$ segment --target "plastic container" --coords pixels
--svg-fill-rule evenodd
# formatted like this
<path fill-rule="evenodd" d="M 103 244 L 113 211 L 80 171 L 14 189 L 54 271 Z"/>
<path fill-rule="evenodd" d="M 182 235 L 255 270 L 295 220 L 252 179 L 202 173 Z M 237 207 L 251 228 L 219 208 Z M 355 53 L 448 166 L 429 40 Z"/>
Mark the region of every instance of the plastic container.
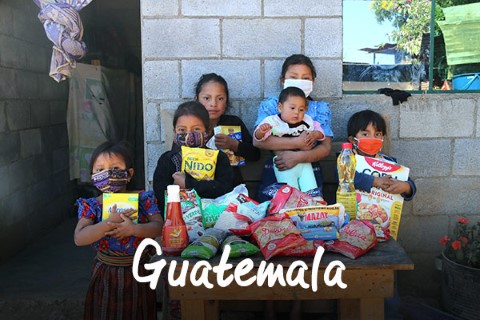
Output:
<path fill-rule="evenodd" d="M 161 246 L 163 254 L 177 256 L 188 246 L 189 240 L 186 225 L 184 221 L 180 201 L 180 189 L 178 185 L 169 185 L 167 188 L 167 202 L 166 219 L 163 226 L 162 237 L 162 244 Z"/>
<path fill-rule="evenodd" d="M 337 166 L 339 181 L 339 185 L 337 191 L 337 203 L 342 203 L 344 206 L 346 211 L 349 215 L 350 220 L 354 220 L 356 217 L 357 209 L 356 192 L 354 184 L 354 180 L 356 164 L 355 156 L 352 150 L 352 143 L 342 143 L 342 150 L 339 155 L 337 159 Z"/>
<path fill-rule="evenodd" d="M 456 75 L 452 77 L 453 90 L 480 90 L 480 73 L 469 73 L 467 74 L 462 74 Z"/>

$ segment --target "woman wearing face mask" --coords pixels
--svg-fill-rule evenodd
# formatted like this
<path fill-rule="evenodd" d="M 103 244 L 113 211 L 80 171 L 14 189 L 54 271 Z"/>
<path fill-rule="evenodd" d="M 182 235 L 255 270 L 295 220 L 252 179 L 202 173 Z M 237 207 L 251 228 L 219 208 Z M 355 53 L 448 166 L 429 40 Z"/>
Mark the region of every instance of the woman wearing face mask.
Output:
<path fill-rule="evenodd" d="M 261 201 L 267 200 L 262 192 L 265 188 L 276 181 L 273 166 L 274 164 L 279 171 L 290 169 L 301 163 L 312 163 L 319 191 L 321 192 L 323 187 L 323 179 L 321 169 L 318 161 L 328 156 L 331 150 L 331 143 L 333 136 L 333 132 L 331 127 L 332 115 L 327 103 L 313 100 L 310 96 L 316 75 L 316 70 L 311 60 L 304 55 L 296 54 L 287 58 L 283 63 L 280 80 L 284 88 L 294 86 L 303 90 L 308 100 L 308 109 L 305 113 L 319 123 L 324 131 L 325 139 L 321 142 L 316 141 L 309 143 L 305 143 L 307 132 L 295 138 L 277 137 L 272 137 L 264 141 L 254 141 L 254 145 L 259 148 L 275 151 L 276 155 L 274 162 L 271 160 L 266 161 L 264 168 L 258 195 L 258 200 Z M 271 97 L 263 101 L 259 107 L 255 127 L 259 125 L 266 117 L 278 114 L 278 97 Z"/>
<path fill-rule="evenodd" d="M 182 146 L 192 148 L 201 148 L 205 149 L 207 134 L 210 125 L 209 114 L 203 105 L 196 101 L 191 101 L 180 104 L 176 111 L 173 118 L 174 136 L 174 141 L 171 150 L 164 153 L 159 159 L 153 177 L 153 188 L 158 201 L 160 211 L 164 211 L 164 193 L 168 185 L 174 184 L 179 185 L 181 189 L 195 189 L 200 197 L 209 198 L 216 198 L 232 190 L 233 186 L 233 172 L 228 158 L 226 154 L 217 150 L 210 150 L 212 154 L 204 159 L 208 166 L 212 165 L 213 179 L 202 179 L 198 180 L 188 173 L 182 171 Z"/>
<path fill-rule="evenodd" d="M 396 159 L 387 155 L 380 153 L 383 145 L 383 139 L 386 134 L 386 123 L 381 115 L 371 110 L 363 110 L 352 115 L 348 121 L 347 128 L 348 139 L 352 144 L 354 148 L 354 152 L 360 155 L 370 157 L 381 158 L 397 163 Z M 371 175 L 362 173 L 357 171 L 355 174 L 354 182 L 356 189 L 363 190 L 369 192 L 372 187 L 376 187 L 392 194 L 401 194 L 404 199 L 408 201 L 412 199 L 416 192 L 416 187 L 414 181 L 410 178 L 406 181 L 402 181 L 395 179 L 388 175 L 381 177 L 375 177 Z"/>

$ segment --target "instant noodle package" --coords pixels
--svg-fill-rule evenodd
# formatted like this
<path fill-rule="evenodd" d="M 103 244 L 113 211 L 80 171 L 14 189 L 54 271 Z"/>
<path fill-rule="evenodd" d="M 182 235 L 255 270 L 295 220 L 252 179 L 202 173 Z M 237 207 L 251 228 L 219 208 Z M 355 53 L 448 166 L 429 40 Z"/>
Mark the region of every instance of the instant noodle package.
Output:
<path fill-rule="evenodd" d="M 388 240 L 389 234 L 395 239 L 397 239 L 398 232 L 403 204 L 403 197 L 399 194 L 391 194 L 373 186 L 369 192 L 357 190 L 357 199 L 358 205 L 356 218 L 360 220 L 366 220 L 371 221 L 374 225 L 378 240 Z M 409 168 L 383 159 L 367 157 L 356 155 L 356 171 L 359 172 L 379 177 L 389 175 L 396 179 L 403 181 L 408 181 Z"/>

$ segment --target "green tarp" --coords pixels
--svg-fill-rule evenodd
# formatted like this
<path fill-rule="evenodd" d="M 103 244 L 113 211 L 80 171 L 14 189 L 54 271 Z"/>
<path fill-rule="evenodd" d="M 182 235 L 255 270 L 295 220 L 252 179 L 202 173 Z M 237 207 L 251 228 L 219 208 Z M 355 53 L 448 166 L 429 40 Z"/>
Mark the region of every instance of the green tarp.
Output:
<path fill-rule="evenodd" d="M 480 3 L 475 3 L 464 5 L 445 8 L 443 10 L 445 17 L 445 21 L 438 21 L 444 37 L 448 65 L 453 65 L 475 63 L 480 63 Z"/>

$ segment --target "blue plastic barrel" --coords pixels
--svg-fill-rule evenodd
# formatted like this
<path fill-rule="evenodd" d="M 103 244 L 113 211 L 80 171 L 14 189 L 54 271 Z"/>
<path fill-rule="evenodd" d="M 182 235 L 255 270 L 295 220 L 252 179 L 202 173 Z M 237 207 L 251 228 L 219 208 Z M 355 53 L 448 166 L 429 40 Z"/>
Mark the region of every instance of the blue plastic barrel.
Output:
<path fill-rule="evenodd" d="M 456 75 L 452 77 L 453 90 L 480 90 L 480 73 L 469 73 L 467 74 L 462 74 Z"/>

